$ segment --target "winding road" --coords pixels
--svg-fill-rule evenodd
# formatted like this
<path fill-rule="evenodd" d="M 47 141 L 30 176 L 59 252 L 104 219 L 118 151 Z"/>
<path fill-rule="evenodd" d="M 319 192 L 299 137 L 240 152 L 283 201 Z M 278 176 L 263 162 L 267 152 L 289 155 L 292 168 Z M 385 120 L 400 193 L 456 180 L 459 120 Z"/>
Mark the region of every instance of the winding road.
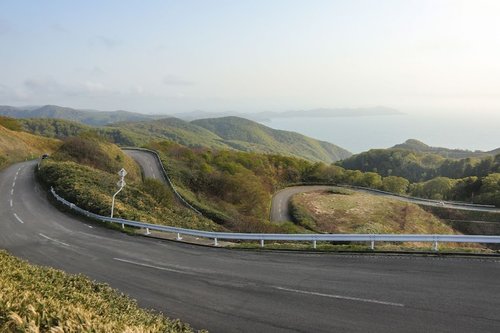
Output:
<path fill-rule="evenodd" d="M 35 162 L 25 162 L 9 167 L 0 173 L 0 247 L 35 264 L 47 265 L 73 273 L 82 273 L 101 282 L 105 282 L 138 300 L 139 305 L 161 311 L 170 316 L 190 323 L 196 328 L 206 328 L 213 332 L 495 332 L 500 331 L 500 283 L 500 261 L 494 258 L 479 258 L 363 255 L 352 255 L 229 250 L 164 241 L 129 235 L 101 227 L 58 210 L 49 203 L 46 192 L 37 185 L 34 178 Z"/>

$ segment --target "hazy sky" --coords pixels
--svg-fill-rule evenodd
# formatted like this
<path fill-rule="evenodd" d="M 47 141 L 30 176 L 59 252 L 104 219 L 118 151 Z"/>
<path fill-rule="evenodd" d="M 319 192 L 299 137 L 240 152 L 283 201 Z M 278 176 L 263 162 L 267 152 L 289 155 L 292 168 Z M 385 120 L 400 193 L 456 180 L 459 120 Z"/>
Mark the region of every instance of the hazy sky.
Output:
<path fill-rule="evenodd" d="M 383 0 L 363 1 L 266 0 L 230 1 L 87 1 L 16 1 L 0 1 L 0 104 L 21 105 L 55 104 L 81 108 L 114 109 L 169 113 L 199 109 L 210 111 L 278 111 L 319 108 L 386 106 L 409 112 L 479 112 L 500 113 L 500 1 L 425 1 Z"/>

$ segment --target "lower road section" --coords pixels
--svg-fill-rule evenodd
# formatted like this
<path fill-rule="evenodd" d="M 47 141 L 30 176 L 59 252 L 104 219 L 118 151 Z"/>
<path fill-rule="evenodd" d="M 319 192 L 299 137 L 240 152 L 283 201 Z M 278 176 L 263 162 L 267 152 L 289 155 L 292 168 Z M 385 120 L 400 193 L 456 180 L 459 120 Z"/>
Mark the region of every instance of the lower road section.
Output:
<path fill-rule="evenodd" d="M 83 273 L 99 281 L 105 282 L 137 299 L 140 305 L 161 311 L 171 317 L 182 319 L 197 328 L 206 328 L 214 332 L 497 332 L 500 328 L 500 283 L 500 261 L 493 259 L 388 256 L 368 256 L 329 254 L 239 251 L 195 246 L 131 236 L 95 225 L 58 211 L 47 201 L 47 194 L 38 187 L 33 178 L 34 163 L 28 162 L 15 165 L 0 173 L 0 247 L 33 263 L 51 266 L 73 273 Z"/>

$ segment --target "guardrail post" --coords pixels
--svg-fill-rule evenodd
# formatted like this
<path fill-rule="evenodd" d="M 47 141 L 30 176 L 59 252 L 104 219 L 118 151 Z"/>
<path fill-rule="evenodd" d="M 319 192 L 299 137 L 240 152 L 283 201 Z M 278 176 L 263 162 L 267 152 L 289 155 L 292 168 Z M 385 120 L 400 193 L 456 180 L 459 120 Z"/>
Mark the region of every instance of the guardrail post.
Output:
<path fill-rule="evenodd" d="M 214 238 L 214 246 L 218 246 L 218 242 L 217 238 Z"/>
<path fill-rule="evenodd" d="M 182 240 L 182 236 L 181 238 L 180 233 L 177 233 L 176 241 L 177 239 L 178 241 Z"/>
<path fill-rule="evenodd" d="M 374 250 L 375 242 L 374 240 L 371 240 L 371 247 L 370 245 L 371 250 Z"/>
<path fill-rule="evenodd" d="M 315 240 L 313 240 L 313 249 L 316 249 L 317 247 L 317 241 Z"/>
<path fill-rule="evenodd" d="M 264 246 L 264 239 L 261 239 L 260 242 L 260 247 L 263 248 Z"/>
<path fill-rule="evenodd" d="M 121 227 L 122 225 L 122 229 L 125 229 L 125 226 L 122 222 Z"/>
<path fill-rule="evenodd" d="M 436 239 L 433 243 L 433 247 L 432 250 L 437 252 L 438 250 L 438 242 Z"/>
<path fill-rule="evenodd" d="M 146 228 L 146 235 L 150 235 L 151 233 L 149 228 Z"/>

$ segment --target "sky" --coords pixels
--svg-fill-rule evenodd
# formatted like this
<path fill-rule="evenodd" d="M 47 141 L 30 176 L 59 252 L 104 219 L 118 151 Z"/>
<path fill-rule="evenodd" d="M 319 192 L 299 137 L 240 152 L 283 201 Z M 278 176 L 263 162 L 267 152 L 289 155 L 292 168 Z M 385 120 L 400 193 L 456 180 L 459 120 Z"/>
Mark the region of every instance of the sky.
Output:
<path fill-rule="evenodd" d="M 0 104 L 19 106 L 53 104 L 89 109 L 114 110 L 120 109 L 148 113 L 171 113 L 197 110 L 250 112 L 386 106 L 406 112 L 454 114 L 499 114 L 500 107 L 500 1 L 386 0 L 363 1 L 277 0 L 204 1 L 182 0 L 119 1 L 3 0 L 0 5 Z"/>

